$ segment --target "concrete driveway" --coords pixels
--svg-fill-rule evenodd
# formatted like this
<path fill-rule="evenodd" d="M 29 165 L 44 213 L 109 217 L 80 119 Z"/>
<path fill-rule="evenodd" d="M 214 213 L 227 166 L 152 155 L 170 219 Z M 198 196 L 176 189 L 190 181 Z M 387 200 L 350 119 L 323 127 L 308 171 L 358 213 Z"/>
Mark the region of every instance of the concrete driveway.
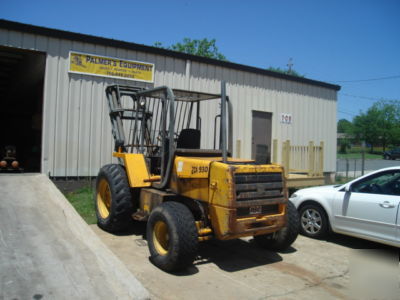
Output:
<path fill-rule="evenodd" d="M 46 176 L 38 174 L 27 174 L 25 175 L 0 175 L 0 300 L 14 299 L 145 299 L 149 297 L 148 292 L 117 257 L 106 247 L 81 218 L 54 185 Z"/>
<path fill-rule="evenodd" d="M 365 249 L 382 248 L 381 245 L 344 236 L 334 235 L 325 241 L 317 241 L 300 236 L 287 253 L 277 253 L 258 248 L 250 238 L 225 242 L 213 241 L 201 244 L 199 255 L 193 267 L 184 272 L 172 274 L 165 273 L 151 264 L 146 240 L 144 239 L 145 223 L 136 223 L 129 232 L 118 235 L 109 234 L 101 230 L 95 225 L 88 226 L 46 176 L 34 174 L 30 175 L 0 175 L 0 300 L 13 299 L 185 299 L 348 299 L 352 292 L 352 278 L 351 271 L 352 259 L 359 256 L 354 249 Z M 366 274 L 390 274 L 390 278 L 400 278 L 392 275 L 391 270 L 379 273 L 372 267 L 368 267 L 368 259 L 362 263 Z M 397 280 L 397 291 L 392 298 L 384 289 L 385 298 L 373 297 L 372 299 L 397 299 L 399 285 Z M 376 282 L 381 286 L 379 281 L 372 281 L 368 281 L 360 286 L 372 286 Z M 398 273 L 398 255 L 392 262 Z M 364 295 L 354 299 L 370 299 Z"/>
<path fill-rule="evenodd" d="M 348 299 L 352 292 L 349 271 L 352 254 L 357 249 L 381 248 L 381 245 L 344 236 L 334 235 L 326 241 L 314 240 L 300 236 L 287 253 L 278 253 L 261 249 L 254 244 L 252 239 L 236 240 L 226 242 L 212 241 L 201 245 L 199 256 L 192 268 L 185 272 L 173 274 L 165 273 L 150 263 L 146 239 L 144 239 L 145 223 L 136 223 L 131 231 L 121 235 L 115 235 L 104 232 L 95 225 L 91 225 L 92 229 L 98 234 L 103 241 L 126 265 L 131 272 L 137 277 L 156 299 L 274 299 Z"/>

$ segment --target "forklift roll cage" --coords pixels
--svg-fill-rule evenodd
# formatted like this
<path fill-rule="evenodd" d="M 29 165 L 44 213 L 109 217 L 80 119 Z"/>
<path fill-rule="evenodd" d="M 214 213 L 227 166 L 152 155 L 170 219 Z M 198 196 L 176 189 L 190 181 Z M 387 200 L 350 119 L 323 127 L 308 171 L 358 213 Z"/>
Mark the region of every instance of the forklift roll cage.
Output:
<path fill-rule="evenodd" d="M 225 82 L 221 82 L 221 94 L 213 94 L 174 89 L 164 86 L 148 89 L 118 85 L 107 86 L 106 91 L 112 127 L 112 132 L 115 142 L 115 151 L 129 153 L 140 153 L 145 156 L 148 167 L 152 174 L 160 175 L 161 179 L 159 183 L 153 183 L 154 187 L 162 189 L 166 187 L 169 181 L 175 154 L 190 156 L 222 156 L 222 162 L 227 163 L 228 154 L 232 153 L 232 109 L 226 91 Z M 214 100 L 220 98 L 220 114 L 216 115 L 214 121 L 214 149 L 200 149 L 200 132 L 201 128 L 200 103 L 206 101 Z M 188 140 L 199 138 L 194 146 L 188 146 Z M 217 144 L 217 127 L 219 127 L 219 141 Z M 186 142 L 180 144 L 180 140 L 184 140 L 186 134 Z"/>

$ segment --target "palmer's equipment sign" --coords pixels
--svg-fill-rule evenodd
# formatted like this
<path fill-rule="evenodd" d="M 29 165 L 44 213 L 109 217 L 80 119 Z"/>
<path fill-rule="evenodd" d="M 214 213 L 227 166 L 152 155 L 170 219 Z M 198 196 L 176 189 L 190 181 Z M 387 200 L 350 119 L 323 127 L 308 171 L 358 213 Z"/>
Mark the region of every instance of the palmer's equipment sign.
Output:
<path fill-rule="evenodd" d="M 85 53 L 73 52 L 69 52 L 69 72 L 71 73 L 86 74 L 96 76 L 107 77 L 138 81 L 147 82 L 154 82 L 154 64 L 149 63 L 102 56 L 94 55 Z"/>

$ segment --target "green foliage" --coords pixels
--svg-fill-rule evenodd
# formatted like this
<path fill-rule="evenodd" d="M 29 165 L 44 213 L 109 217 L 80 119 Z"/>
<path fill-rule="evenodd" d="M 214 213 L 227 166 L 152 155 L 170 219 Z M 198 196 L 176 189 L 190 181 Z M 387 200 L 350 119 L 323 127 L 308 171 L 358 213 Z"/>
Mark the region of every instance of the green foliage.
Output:
<path fill-rule="evenodd" d="M 346 154 L 349 148 L 350 142 L 360 142 L 365 141 L 370 147 L 369 153 L 374 153 L 374 147 L 381 146 L 383 152 L 390 146 L 400 146 L 400 101 L 383 101 L 383 100 L 373 104 L 366 112 L 362 112 L 354 118 L 352 122 L 344 119 L 338 121 L 337 128 L 338 133 L 343 133 L 345 137 L 338 138 L 339 154 Z"/>
<path fill-rule="evenodd" d="M 96 217 L 94 204 L 93 199 L 93 190 L 89 187 L 85 187 L 76 191 L 65 194 L 66 197 L 75 209 L 88 224 L 95 224 L 97 221 Z"/>
<path fill-rule="evenodd" d="M 382 145 L 384 151 L 388 145 L 400 145 L 400 101 L 383 101 L 383 100 L 373 104 L 367 111 L 366 113 L 361 113 L 353 119 L 353 131 L 356 139 L 360 141 L 365 141 L 366 143 L 371 145 L 371 151 L 373 151 L 373 147 L 378 144 Z"/>
<path fill-rule="evenodd" d="M 345 158 L 352 159 L 360 159 L 362 158 L 362 154 L 361 151 L 357 152 L 353 151 L 353 149 L 349 150 L 347 150 L 347 153 L 338 153 L 337 156 L 338 159 L 347 159 Z M 382 159 L 382 154 L 379 154 L 365 153 L 365 159 Z"/>
<path fill-rule="evenodd" d="M 296 71 L 292 69 L 290 70 L 285 70 L 278 67 L 277 68 L 270 66 L 267 70 L 280 73 L 294 76 L 298 77 L 302 77 L 304 78 L 305 76 L 300 74 Z"/>
<path fill-rule="evenodd" d="M 353 177 L 346 178 L 345 176 L 337 175 L 336 174 L 335 180 L 335 184 L 344 184 L 354 179 Z"/>
<path fill-rule="evenodd" d="M 339 153 L 342 154 L 346 154 L 348 149 L 350 149 L 351 145 L 350 141 L 348 140 L 350 139 L 339 139 L 339 147 L 340 145 Z"/>
<path fill-rule="evenodd" d="M 389 145 L 398 145 L 400 142 L 400 101 L 381 101 L 374 104 L 373 107 L 380 111 L 379 117 L 379 121 L 378 125 L 380 126 L 380 140 L 383 147 L 385 148 Z"/>
<path fill-rule="evenodd" d="M 227 61 L 226 57 L 221 53 L 218 50 L 215 39 L 208 40 L 207 38 L 201 39 L 196 39 L 184 38 L 182 43 L 180 42 L 167 47 L 164 47 L 161 42 L 155 42 L 154 45 L 156 47 L 163 48 L 176 51 L 199 56 L 211 58 L 219 60 Z"/>
<path fill-rule="evenodd" d="M 342 134 L 342 135 L 338 140 L 339 148 L 340 146 L 339 153 L 342 154 L 346 154 L 347 150 L 351 148 L 351 140 L 353 132 L 353 124 L 349 121 L 345 119 L 342 119 L 338 121 L 337 128 L 337 132 Z"/>
<path fill-rule="evenodd" d="M 371 151 L 373 151 L 373 145 L 377 143 L 380 135 L 380 131 L 378 123 L 379 117 L 379 113 L 375 108 L 371 107 L 366 113 L 362 113 L 353 119 L 355 138 L 360 141 L 365 141 L 366 143 L 371 145 Z"/>
<path fill-rule="evenodd" d="M 349 121 L 346 119 L 342 119 L 338 121 L 337 128 L 337 132 L 340 133 L 344 133 L 348 135 L 351 135 L 353 131 L 353 124 Z"/>

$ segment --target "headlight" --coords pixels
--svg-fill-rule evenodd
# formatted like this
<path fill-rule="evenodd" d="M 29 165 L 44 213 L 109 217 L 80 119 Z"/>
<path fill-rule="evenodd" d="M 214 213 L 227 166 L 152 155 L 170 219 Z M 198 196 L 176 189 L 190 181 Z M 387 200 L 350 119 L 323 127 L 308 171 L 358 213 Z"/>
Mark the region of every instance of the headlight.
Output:
<path fill-rule="evenodd" d="M 288 198 L 296 198 L 298 195 L 295 193 L 294 193 Z"/>

